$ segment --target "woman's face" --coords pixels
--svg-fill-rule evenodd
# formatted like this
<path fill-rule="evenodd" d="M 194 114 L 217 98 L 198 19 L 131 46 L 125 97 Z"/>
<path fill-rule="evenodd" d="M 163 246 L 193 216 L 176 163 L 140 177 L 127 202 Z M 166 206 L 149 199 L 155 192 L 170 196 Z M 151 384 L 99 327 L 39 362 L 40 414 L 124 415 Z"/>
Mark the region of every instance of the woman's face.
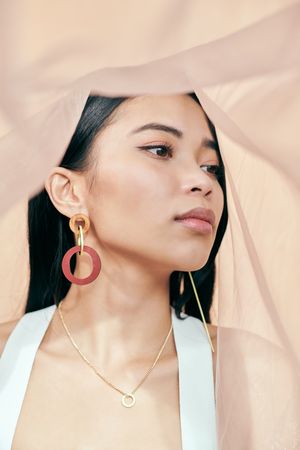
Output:
<path fill-rule="evenodd" d="M 134 98 L 124 102 L 114 112 L 112 123 L 99 134 L 94 141 L 92 155 L 96 162 L 94 169 L 94 181 L 86 197 L 86 209 L 91 222 L 91 228 L 87 236 L 87 246 L 89 237 L 98 244 L 100 256 L 119 257 L 125 261 L 129 258 L 146 265 L 151 270 L 170 274 L 173 270 L 191 271 L 199 269 L 205 265 L 213 244 L 223 208 L 223 193 L 215 174 L 208 172 L 206 165 L 219 165 L 217 153 L 214 149 L 200 143 L 205 139 L 213 140 L 202 109 L 189 95 L 171 95 L 169 96 L 143 96 Z M 197 207 L 211 208 L 215 216 L 215 222 L 210 233 L 205 234 L 185 226 L 173 218 Z"/>

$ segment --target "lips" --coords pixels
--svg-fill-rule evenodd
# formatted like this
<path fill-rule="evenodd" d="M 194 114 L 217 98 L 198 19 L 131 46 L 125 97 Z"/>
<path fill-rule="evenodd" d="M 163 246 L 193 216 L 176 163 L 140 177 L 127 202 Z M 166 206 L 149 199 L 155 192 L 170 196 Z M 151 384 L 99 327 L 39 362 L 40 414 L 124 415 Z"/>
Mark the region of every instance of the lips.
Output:
<path fill-rule="evenodd" d="M 209 223 L 213 226 L 215 222 L 215 216 L 214 212 L 210 209 L 202 208 L 203 207 L 199 207 L 192 209 L 181 215 L 177 215 L 174 220 L 181 220 L 189 218 L 193 218 L 198 219 L 205 221 Z"/>

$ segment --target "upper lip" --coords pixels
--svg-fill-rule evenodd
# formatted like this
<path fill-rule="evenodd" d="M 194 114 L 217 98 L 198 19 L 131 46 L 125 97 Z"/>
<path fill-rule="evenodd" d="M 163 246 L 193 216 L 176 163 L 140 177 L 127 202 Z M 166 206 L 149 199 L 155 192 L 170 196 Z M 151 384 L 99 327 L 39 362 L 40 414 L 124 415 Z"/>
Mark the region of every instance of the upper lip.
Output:
<path fill-rule="evenodd" d="M 199 207 L 192 209 L 181 215 L 177 215 L 174 220 L 179 220 L 187 218 L 195 218 L 209 222 L 212 226 L 214 225 L 215 221 L 215 216 L 214 212 L 210 209 L 207 209 L 202 207 Z"/>

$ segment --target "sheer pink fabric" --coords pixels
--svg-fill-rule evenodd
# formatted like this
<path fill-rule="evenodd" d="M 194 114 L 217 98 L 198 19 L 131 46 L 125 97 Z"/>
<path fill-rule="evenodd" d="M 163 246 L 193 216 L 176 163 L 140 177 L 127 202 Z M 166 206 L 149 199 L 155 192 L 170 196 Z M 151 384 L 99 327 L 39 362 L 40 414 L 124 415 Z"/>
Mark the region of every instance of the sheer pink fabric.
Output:
<path fill-rule="evenodd" d="M 217 286 L 213 307 L 214 323 L 219 324 L 216 393 L 219 450 L 300 450 L 300 329 L 299 266 L 300 243 L 299 173 L 300 159 L 299 136 L 300 98 L 300 3 L 284 0 L 268 2 L 178 2 L 163 0 L 148 2 L 87 2 L 78 10 L 71 1 L 48 3 L 31 0 L 15 3 L 3 0 L 0 6 L 1 93 L 0 128 L 2 135 L 0 142 L 0 211 L 1 268 L 0 322 L 23 315 L 28 279 L 28 254 L 26 238 L 26 202 L 28 197 L 40 189 L 49 170 L 62 156 L 90 91 L 106 95 L 170 94 L 194 90 L 216 128 L 227 173 L 229 223 L 217 260 Z"/>

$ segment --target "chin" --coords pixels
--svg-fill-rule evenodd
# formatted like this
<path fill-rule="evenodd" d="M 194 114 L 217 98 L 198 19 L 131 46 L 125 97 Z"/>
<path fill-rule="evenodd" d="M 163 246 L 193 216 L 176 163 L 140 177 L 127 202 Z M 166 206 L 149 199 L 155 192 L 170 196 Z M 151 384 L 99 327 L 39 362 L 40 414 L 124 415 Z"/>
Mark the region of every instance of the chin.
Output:
<path fill-rule="evenodd" d="M 187 272 L 192 271 L 190 272 L 202 269 L 204 267 L 208 260 L 208 256 L 206 259 L 204 259 L 196 261 L 190 261 L 190 262 L 183 265 L 183 264 L 180 265 L 180 268 L 174 270 Z M 182 261 L 180 262 L 182 263 Z"/>

